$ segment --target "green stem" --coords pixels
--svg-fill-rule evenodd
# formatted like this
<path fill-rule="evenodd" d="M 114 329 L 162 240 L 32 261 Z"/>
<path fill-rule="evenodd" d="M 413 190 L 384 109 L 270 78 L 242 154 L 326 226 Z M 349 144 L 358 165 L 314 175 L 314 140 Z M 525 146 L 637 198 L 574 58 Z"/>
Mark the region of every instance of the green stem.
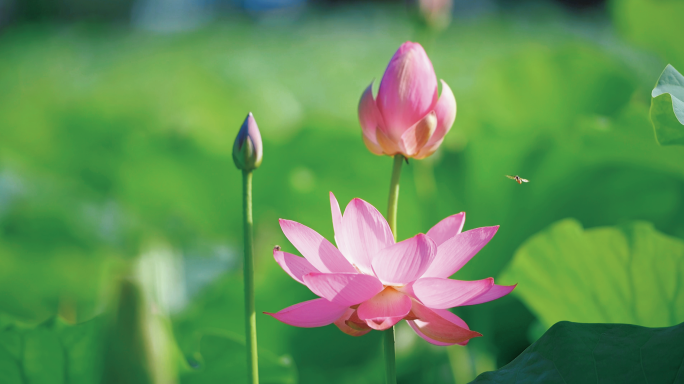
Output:
<path fill-rule="evenodd" d="M 395 335 L 394 326 L 384 331 L 384 340 L 385 360 L 386 382 L 388 384 L 396 384 L 395 354 Z"/>
<path fill-rule="evenodd" d="M 399 182 L 401 174 L 401 168 L 404 160 L 404 156 L 400 154 L 394 155 L 394 162 L 390 187 L 388 203 L 387 219 L 391 230 L 394 235 L 395 241 L 398 239 L 396 226 L 397 220 L 397 213 L 399 190 Z"/>
<path fill-rule="evenodd" d="M 252 205 L 252 170 L 243 170 L 243 207 L 244 229 L 244 281 L 245 303 L 245 323 L 247 352 L 248 384 L 258 384 L 259 380 L 258 375 L 258 363 L 255 310 L 254 297 L 254 272 L 253 249 L 253 228 Z"/>
<path fill-rule="evenodd" d="M 401 167 L 405 157 L 400 154 L 394 155 L 394 161 L 388 202 L 387 218 L 390 227 L 396 242 L 397 238 L 397 214 L 399 190 L 399 182 L 401 174 Z M 386 380 L 386 384 L 396 384 L 395 353 L 395 342 L 394 327 L 384 331 L 384 344 L 385 358 Z"/>

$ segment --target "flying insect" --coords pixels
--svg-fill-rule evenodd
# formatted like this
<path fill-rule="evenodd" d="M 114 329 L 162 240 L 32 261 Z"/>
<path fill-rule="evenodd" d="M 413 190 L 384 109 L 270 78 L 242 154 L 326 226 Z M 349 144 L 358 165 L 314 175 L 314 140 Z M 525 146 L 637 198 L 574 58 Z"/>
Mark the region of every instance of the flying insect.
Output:
<path fill-rule="evenodd" d="M 507 178 L 515 180 L 518 184 L 522 184 L 523 182 L 526 183 L 530 181 L 522 178 L 517 175 L 515 176 L 506 175 Z"/>

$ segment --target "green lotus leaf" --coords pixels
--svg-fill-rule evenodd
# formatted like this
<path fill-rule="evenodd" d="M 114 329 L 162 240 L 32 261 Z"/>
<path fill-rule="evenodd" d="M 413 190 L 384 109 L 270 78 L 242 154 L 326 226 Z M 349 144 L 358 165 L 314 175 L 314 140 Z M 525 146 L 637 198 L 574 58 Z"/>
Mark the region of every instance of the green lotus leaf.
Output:
<path fill-rule="evenodd" d="M 681 284 L 684 279 L 684 241 L 657 232 L 650 223 L 638 222 L 620 227 L 601 227 L 585 230 L 578 221 L 566 219 L 533 236 L 518 249 L 512 261 L 500 277 L 503 284 L 519 283 L 514 292 L 538 318 L 544 326 L 548 327 L 559 321 L 622 323 L 654 327 L 672 326 L 684 321 L 684 291 Z"/>
<path fill-rule="evenodd" d="M 509 364 L 496 371 L 480 374 L 473 383 L 487 384 L 527 383 L 531 384 L 608 383 L 678 383 L 684 381 L 684 323 L 667 328 L 651 328 L 622 324 L 588 324 L 567 322 L 563 321 L 555 324 L 539 339 L 531 345 Z"/>
<path fill-rule="evenodd" d="M 684 145 L 684 77 L 672 66 L 668 64 L 658 80 L 656 86 L 652 92 L 652 97 L 650 113 L 651 120 L 653 124 L 657 141 L 662 145 L 671 145 L 675 144 Z"/>

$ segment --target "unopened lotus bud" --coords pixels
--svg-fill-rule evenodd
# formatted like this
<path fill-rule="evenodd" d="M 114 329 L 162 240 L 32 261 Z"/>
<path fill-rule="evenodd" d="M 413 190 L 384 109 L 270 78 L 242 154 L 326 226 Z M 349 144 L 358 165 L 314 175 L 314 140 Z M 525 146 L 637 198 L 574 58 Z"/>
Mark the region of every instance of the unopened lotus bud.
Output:
<path fill-rule="evenodd" d="M 251 112 L 250 112 L 242 125 L 234 143 L 233 152 L 233 159 L 235 164 L 238 169 L 250 171 L 259 167 L 262 161 L 263 153 L 263 146 L 261 136 L 256 122 Z"/>
<path fill-rule="evenodd" d="M 391 155 L 401 154 L 407 158 L 422 159 L 434 153 L 442 143 L 447 132 L 452 128 L 456 115 L 456 100 L 449 86 L 442 80 L 442 93 L 438 96 L 438 85 L 436 75 L 431 62 L 422 46 L 417 43 L 407 42 L 402 44 L 391 60 L 382 78 L 377 96 L 373 97 L 372 84 L 367 87 L 360 100 L 358 110 L 359 120 L 362 128 L 364 143 L 371 152 L 378 155 Z"/>

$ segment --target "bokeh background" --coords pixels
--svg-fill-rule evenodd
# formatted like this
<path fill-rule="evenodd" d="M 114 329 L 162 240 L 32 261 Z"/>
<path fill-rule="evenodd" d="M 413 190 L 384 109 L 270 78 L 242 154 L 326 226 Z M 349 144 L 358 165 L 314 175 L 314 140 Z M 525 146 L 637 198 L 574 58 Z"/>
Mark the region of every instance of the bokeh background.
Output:
<path fill-rule="evenodd" d="M 231 159 L 232 143 L 246 114 L 253 111 L 264 138 L 264 162 L 254 175 L 256 299 L 259 348 L 272 354 L 287 373 L 264 382 L 335 383 L 380 383 L 384 378 L 380 332 L 353 339 L 332 326 L 307 330 L 286 326 L 265 315 L 314 296 L 280 269 L 270 254 L 275 244 L 297 254 L 278 228 L 278 217 L 302 222 L 332 240 L 328 192 L 333 191 L 342 205 L 357 196 L 385 211 L 392 159 L 372 155 L 363 145 L 355 107 L 363 90 L 375 78 L 375 89 L 392 54 L 407 39 L 424 44 L 439 77 L 450 85 L 458 102 L 457 120 L 437 155 L 403 167 L 397 232 L 402 239 L 427 230 L 446 215 L 467 211 L 466 229 L 500 224 L 498 234 L 456 277 L 464 280 L 500 276 L 525 240 L 561 219 L 574 218 L 585 228 L 620 225 L 634 220 L 649 221 L 659 233 L 684 239 L 684 148 L 657 146 L 648 116 L 651 90 L 667 62 L 684 69 L 682 3 L 674 0 L 554 1 L 454 1 L 448 26 L 425 23 L 415 4 L 400 2 L 273 0 L 0 0 L 0 324 L 38 325 L 58 314 L 68 324 L 87 322 L 110 309 L 119 276 L 135 264 L 155 314 L 165 318 L 188 370 L 199 367 L 198 335 L 215 332 L 238 341 L 243 338 L 241 176 Z M 547 328 L 517 294 L 493 302 L 454 310 L 485 337 L 472 340 L 468 347 L 435 347 L 421 340 L 404 323 L 397 328 L 397 368 L 400 383 L 463 383 L 510 362 Z M 224 365 L 238 368 L 244 358 L 238 351 Z M 531 182 L 521 186 L 503 177 L 518 174 Z M 181 382 L 202 382 L 191 375 L 181 375 Z"/>

